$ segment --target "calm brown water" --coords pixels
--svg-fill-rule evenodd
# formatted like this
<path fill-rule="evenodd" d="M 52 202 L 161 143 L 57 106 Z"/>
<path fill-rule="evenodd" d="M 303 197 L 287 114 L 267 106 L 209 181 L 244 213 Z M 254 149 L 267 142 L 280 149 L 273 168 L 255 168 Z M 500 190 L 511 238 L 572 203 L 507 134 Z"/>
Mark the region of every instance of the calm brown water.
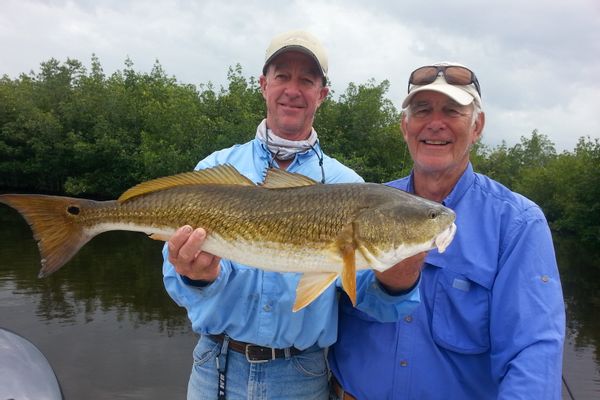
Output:
<path fill-rule="evenodd" d="M 31 341 L 45 354 L 59 379 L 66 399 L 184 399 L 192 360 L 192 350 L 198 338 L 190 329 L 184 310 L 175 305 L 163 289 L 161 269 L 161 243 L 147 239 L 144 235 L 127 232 L 113 232 L 101 235 L 85 246 L 67 267 L 45 279 L 36 278 L 39 267 L 39 255 L 29 227 L 16 212 L 0 204 L 0 326 L 18 333 Z"/>
<path fill-rule="evenodd" d="M 165 292 L 162 285 L 160 243 L 148 239 L 142 234 L 126 232 L 112 232 L 101 235 L 86 245 L 67 266 L 48 278 L 38 280 L 39 255 L 28 226 L 17 213 L 0 204 L 0 325 L 24 336 L 40 348 L 56 371 L 67 399 L 184 399 L 191 362 L 191 354 L 197 338 L 190 328 L 184 310 L 176 306 Z M 599 258 L 577 248 L 575 244 L 562 239 L 557 246 L 567 306 L 569 336 L 565 347 L 564 378 L 575 400 L 600 399 L 600 287 Z M 563 399 L 571 399 L 565 386 Z"/>

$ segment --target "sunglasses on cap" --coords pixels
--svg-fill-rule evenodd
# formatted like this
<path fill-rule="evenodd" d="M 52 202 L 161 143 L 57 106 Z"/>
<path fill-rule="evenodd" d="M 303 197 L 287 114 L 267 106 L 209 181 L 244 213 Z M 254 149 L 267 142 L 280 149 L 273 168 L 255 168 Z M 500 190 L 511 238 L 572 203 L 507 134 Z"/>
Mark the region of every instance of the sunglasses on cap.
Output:
<path fill-rule="evenodd" d="M 436 80 L 440 73 L 442 73 L 447 83 L 451 85 L 456 85 L 463 86 L 473 84 L 478 92 L 479 96 L 481 96 L 481 92 L 478 80 L 473 72 L 466 67 L 458 66 L 423 66 L 413 71 L 409 77 L 408 90 L 409 93 L 411 84 L 420 86 L 432 83 Z"/>

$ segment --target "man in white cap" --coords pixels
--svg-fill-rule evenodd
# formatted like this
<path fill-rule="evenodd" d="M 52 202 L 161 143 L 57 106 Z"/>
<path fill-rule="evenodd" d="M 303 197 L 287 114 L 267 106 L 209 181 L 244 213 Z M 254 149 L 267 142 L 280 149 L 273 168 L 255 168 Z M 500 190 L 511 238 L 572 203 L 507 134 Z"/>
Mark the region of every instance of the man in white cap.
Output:
<path fill-rule="evenodd" d="M 419 287 L 422 302 L 413 313 L 393 323 L 380 323 L 351 306 L 345 298 L 340 303 L 339 339 L 328 354 L 334 378 L 332 385 L 338 397 L 346 399 L 478 399 L 531 399 L 560 400 L 562 353 L 565 330 L 565 313 L 560 281 L 550 231 L 543 213 L 536 204 L 487 177 L 474 172 L 469 159 L 470 148 L 480 139 L 485 122 L 479 83 L 474 73 L 463 65 L 452 63 L 438 63 L 416 69 L 410 76 L 408 94 L 403 102 L 402 131 L 414 163 L 410 176 L 388 183 L 393 186 L 442 203 L 456 212 L 457 231 L 452 243 L 443 254 L 433 251 L 414 258 L 415 263 L 424 262 Z"/>
<path fill-rule="evenodd" d="M 164 250 L 163 274 L 166 290 L 177 303 L 186 309 L 194 331 L 202 335 L 194 351 L 194 362 L 188 386 L 188 399 L 328 399 L 328 369 L 324 350 L 337 339 L 338 299 L 335 286 L 330 287 L 312 303 L 298 312 L 292 312 L 299 274 L 282 274 L 244 266 L 201 251 L 206 232 L 200 227 L 184 226 L 171 238 Z M 263 71 L 259 81 L 267 109 L 267 117 L 258 126 L 255 139 L 211 154 L 197 165 L 196 170 L 229 163 L 254 182 L 262 182 L 268 167 L 275 167 L 302 174 L 322 183 L 357 182 L 363 181 L 356 173 L 323 153 L 312 125 L 316 111 L 328 94 L 327 81 L 328 60 L 325 50 L 315 37 L 304 31 L 292 31 L 276 36 L 267 49 Z M 373 276 L 358 277 L 358 308 L 369 306 L 370 313 L 380 320 L 394 320 L 411 311 L 418 302 L 418 291 L 413 289 L 400 296 L 390 296 L 385 290 L 404 289 L 395 285 L 394 273 L 379 278 L 384 287 L 376 284 Z M 406 269 L 400 265 L 390 270 L 410 277 L 406 286 L 413 286 L 419 275 L 418 268 Z"/>

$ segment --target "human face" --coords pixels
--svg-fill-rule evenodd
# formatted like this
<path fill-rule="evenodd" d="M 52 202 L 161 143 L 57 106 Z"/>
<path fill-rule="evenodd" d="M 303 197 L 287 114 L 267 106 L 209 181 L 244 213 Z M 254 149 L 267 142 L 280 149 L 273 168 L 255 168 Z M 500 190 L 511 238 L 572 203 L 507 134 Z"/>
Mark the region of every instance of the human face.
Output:
<path fill-rule="evenodd" d="M 473 119 L 474 105 L 472 104 L 465 106 L 459 104 L 444 94 L 432 91 L 424 91 L 416 94 L 411 101 L 407 113 L 403 116 L 402 123 L 403 134 L 414 162 L 414 169 L 417 174 L 448 176 L 458 179 L 466 167 L 469 161 L 469 153 L 472 146 L 480 137 L 484 124 L 484 115 L 482 111 Z"/>
<path fill-rule="evenodd" d="M 276 57 L 269 65 L 266 76 L 261 76 L 259 80 L 263 96 L 266 100 L 267 112 L 267 125 L 276 135 L 289 140 L 303 140 L 307 138 L 311 131 L 316 111 L 328 94 L 328 88 L 323 86 L 321 75 L 318 71 L 318 67 L 312 58 L 302 52 L 288 51 Z"/>

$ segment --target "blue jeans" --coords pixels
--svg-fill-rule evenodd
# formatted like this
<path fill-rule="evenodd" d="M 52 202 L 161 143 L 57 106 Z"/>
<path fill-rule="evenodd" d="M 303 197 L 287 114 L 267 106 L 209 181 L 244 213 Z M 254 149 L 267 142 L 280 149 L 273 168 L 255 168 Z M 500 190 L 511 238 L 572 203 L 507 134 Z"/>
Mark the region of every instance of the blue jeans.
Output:
<path fill-rule="evenodd" d="M 328 376 L 328 370 L 324 350 L 314 346 L 295 356 L 288 358 L 282 358 L 262 363 L 249 363 L 244 354 L 229 349 L 227 353 L 226 384 L 226 400 L 274 400 L 278 399 L 325 400 L 329 399 Z M 220 353 L 222 344 L 216 342 L 203 335 L 194 349 L 194 362 L 188 386 L 187 400 L 208 400 L 217 399 L 218 383 L 218 375 L 216 359 Z"/>

